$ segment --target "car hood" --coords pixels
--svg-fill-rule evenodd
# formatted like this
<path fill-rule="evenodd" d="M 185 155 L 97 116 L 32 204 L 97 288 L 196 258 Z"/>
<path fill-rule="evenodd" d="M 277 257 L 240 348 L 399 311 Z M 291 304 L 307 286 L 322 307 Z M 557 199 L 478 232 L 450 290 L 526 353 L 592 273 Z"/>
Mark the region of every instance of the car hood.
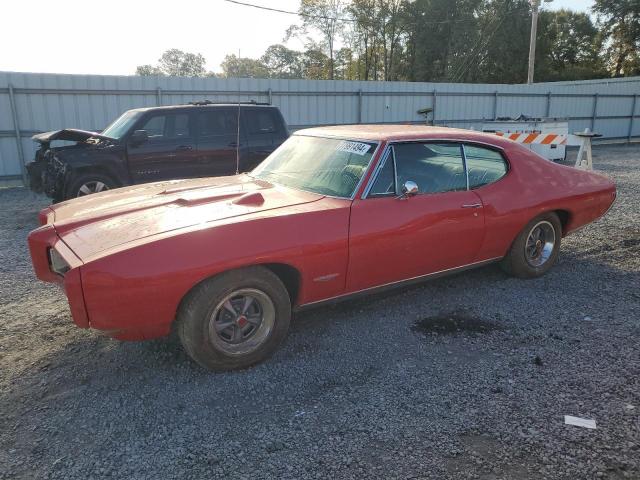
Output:
<path fill-rule="evenodd" d="M 55 140 L 82 142 L 87 140 L 90 138 L 94 138 L 111 141 L 116 141 L 113 138 L 100 135 L 100 133 L 76 129 L 63 129 L 61 130 L 46 132 L 32 136 L 32 140 L 41 144 L 47 144 Z"/>
<path fill-rule="evenodd" d="M 123 188 L 75 199 L 52 206 L 42 214 L 47 223 L 52 223 L 63 242 L 83 261 L 87 261 L 108 251 L 149 237 L 190 227 L 207 224 L 259 212 L 265 212 L 319 200 L 324 196 L 278 186 L 243 174 L 237 176 L 161 182 Z"/>

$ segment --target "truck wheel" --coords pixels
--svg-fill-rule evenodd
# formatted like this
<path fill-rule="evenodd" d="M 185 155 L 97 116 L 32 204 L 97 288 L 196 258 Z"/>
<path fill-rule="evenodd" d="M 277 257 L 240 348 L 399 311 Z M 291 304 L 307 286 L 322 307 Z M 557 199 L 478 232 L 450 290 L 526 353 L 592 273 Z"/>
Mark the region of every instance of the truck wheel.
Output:
<path fill-rule="evenodd" d="M 276 350 L 287 334 L 291 316 L 291 303 L 289 295 L 281 280 L 271 271 L 263 267 L 249 267 L 224 273 L 202 282 L 189 292 L 182 302 L 177 315 L 176 324 L 177 333 L 185 350 L 191 358 L 205 368 L 216 371 L 221 371 L 245 368 L 266 359 Z"/>
<path fill-rule="evenodd" d="M 558 257 L 561 240 L 562 228 L 558 216 L 554 213 L 547 213 L 532 220 L 520 233 L 512 245 L 508 253 L 503 259 L 500 264 L 504 271 L 511 275 L 521 278 L 536 278 L 546 273 L 553 265 Z"/>
<path fill-rule="evenodd" d="M 81 174 L 74 179 L 70 184 L 67 190 L 66 198 L 69 199 L 106 191 L 117 187 L 112 178 L 106 175 L 98 173 L 89 173 L 87 174 Z"/>

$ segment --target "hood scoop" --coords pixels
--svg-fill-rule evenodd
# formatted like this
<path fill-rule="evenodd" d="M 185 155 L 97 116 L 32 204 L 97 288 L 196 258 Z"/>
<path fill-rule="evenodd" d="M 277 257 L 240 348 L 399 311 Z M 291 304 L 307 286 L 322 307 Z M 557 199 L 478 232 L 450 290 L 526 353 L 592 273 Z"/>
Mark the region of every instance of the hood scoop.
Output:
<path fill-rule="evenodd" d="M 227 192 L 229 193 L 217 192 L 212 193 L 213 192 L 202 192 L 201 194 L 197 194 L 194 192 L 187 194 L 183 194 L 173 202 L 180 205 L 195 205 L 207 203 L 218 202 L 235 198 L 242 194 L 239 192 Z"/>
<path fill-rule="evenodd" d="M 260 192 L 251 192 L 247 193 L 232 201 L 232 203 L 238 205 L 255 206 L 259 206 L 264 204 L 265 200 L 263 196 Z"/>

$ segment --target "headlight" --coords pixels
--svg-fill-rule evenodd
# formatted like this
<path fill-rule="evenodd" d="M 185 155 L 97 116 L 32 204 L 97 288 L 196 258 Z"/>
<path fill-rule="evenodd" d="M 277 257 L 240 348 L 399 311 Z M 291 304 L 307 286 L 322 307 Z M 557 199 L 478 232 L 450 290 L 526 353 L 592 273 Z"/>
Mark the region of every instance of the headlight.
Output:
<path fill-rule="evenodd" d="M 52 272 L 57 273 L 55 274 L 63 275 L 70 270 L 70 266 L 59 253 L 53 248 L 49 248 L 48 252 L 50 268 Z"/>

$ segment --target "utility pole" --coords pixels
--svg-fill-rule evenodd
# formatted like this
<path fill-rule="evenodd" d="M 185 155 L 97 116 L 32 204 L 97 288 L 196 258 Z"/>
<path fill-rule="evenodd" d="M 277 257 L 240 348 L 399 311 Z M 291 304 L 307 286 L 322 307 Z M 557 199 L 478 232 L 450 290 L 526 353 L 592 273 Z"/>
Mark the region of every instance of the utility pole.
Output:
<path fill-rule="evenodd" d="M 537 34 L 538 14 L 541 0 L 528 0 L 532 8 L 532 19 L 530 41 L 529 57 L 528 68 L 528 76 L 527 83 L 532 84 L 534 80 L 535 57 Z M 550 2 L 554 0 L 544 0 L 544 2 Z"/>
<path fill-rule="evenodd" d="M 530 40 L 529 56 L 528 67 L 528 76 L 527 83 L 532 85 L 534 78 L 535 56 L 537 34 L 538 12 L 540 0 L 529 0 L 532 8 L 532 18 Z"/>

